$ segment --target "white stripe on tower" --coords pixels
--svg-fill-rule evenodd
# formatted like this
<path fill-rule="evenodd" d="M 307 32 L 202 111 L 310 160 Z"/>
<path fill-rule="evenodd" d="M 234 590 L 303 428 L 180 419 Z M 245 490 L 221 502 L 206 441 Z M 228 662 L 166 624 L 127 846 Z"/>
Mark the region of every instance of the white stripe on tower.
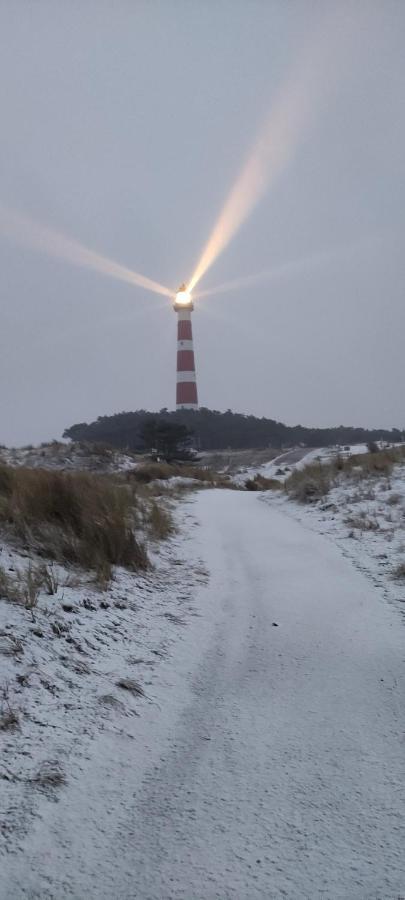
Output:
<path fill-rule="evenodd" d="M 178 315 L 177 352 L 177 373 L 176 396 L 176 409 L 198 409 L 198 402 L 194 353 L 192 331 L 191 314 L 193 307 L 191 301 L 187 309 L 175 304 L 175 309 Z"/>
<path fill-rule="evenodd" d="M 192 381 L 196 381 L 196 376 L 195 371 L 178 371 L 177 374 L 177 383 Z"/>

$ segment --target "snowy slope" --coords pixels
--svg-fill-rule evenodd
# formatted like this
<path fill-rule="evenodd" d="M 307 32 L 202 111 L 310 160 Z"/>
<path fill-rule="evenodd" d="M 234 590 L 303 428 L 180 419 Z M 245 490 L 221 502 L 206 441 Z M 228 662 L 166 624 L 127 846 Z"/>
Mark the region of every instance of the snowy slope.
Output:
<path fill-rule="evenodd" d="M 269 461 L 259 465 L 240 467 L 232 480 L 239 486 L 243 486 L 247 479 L 253 478 L 257 475 L 278 480 L 281 484 L 293 470 L 302 468 L 315 461 L 326 463 L 333 461 L 337 457 L 344 459 L 356 455 L 360 455 L 368 452 L 368 446 L 364 444 L 342 446 L 333 446 L 309 449 L 308 447 L 294 447 L 281 453 Z M 381 448 L 389 446 L 384 442 L 376 442 Z M 396 444 L 388 445 L 394 447 L 399 446 Z"/>
<path fill-rule="evenodd" d="M 279 506 L 264 504 L 255 493 L 207 491 L 198 494 L 184 510 L 189 527 L 179 554 L 191 561 L 182 585 L 194 612 L 148 688 L 137 718 L 123 719 L 121 728 L 107 726 L 94 740 L 86 739 L 84 753 L 72 768 L 55 804 L 44 796 L 35 829 L 19 837 L 3 869 L 2 900 L 84 898 L 91 900 L 249 900 L 287 897 L 291 900 L 396 900 L 405 890 L 403 785 L 405 773 L 403 742 L 404 701 L 403 634 L 398 613 L 330 540 L 290 519 Z"/>
<path fill-rule="evenodd" d="M 355 478 L 340 476 L 336 484 L 322 500 L 307 505 L 299 504 L 281 495 L 267 492 L 262 494 L 262 501 L 272 506 L 276 505 L 305 526 L 327 536 L 338 546 L 343 554 L 351 559 L 356 567 L 367 575 L 378 588 L 385 599 L 395 605 L 401 615 L 405 616 L 405 577 L 396 577 L 397 570 L 402 567 L 405 574 L 405 463 L 395 465 L 389 476 Z"/>
<path fill-rule="evenodd" d="M 77 470 L 109 473 L 131 471 L 139 464 L 141 457 L 132 453 L 118 450 L 111 447 L 94 445 L 82 443 L 66 443 L 54 441 L 47 444 L 17 448 L 0 447 L 0 463 L 16 467 L 42 468 L 71 471 Z"/>
<path fill-rule="evenodd" d="M 175 536 L 156 549 L 148 548 L 155 567 L 145 574 L 134 574 L 116 568 L 111 586 L 101 593 L 88 577 L 75 578 L 61 566 L 53 566 L 57 588 L 55 596 L 47 596 L 42 590 L 37 607 L 30 612 L 20 604 L 1 599 L 0 606 L 0 867 L 29 839 L 36 822 L 41 822 L 92 755 L 102 735 L 117 743 L 133 737 L 137 719 L 147 705 L 154 705 L 154 681 L 161 679 L 160 668 L 172 652 L 194 612 L 193 589 L 208 577 L 200 561 L 187 559 L 188 538 L 186 534 L 180 543 Z M 23 570 L 29 562 L 29 558 L 4 543 L 0 548 L 0 562 L 5 571 Z M 0 882 L 0 900 L 14 897 L 13 879 Z M 187 500 L 183 500 L 182 526 L 191 531 L 194 520 L 188 509 Z M 10 723 L 10 712 L 16 719 Z M 187 564 L 187 579 L 183 574 Z"/>

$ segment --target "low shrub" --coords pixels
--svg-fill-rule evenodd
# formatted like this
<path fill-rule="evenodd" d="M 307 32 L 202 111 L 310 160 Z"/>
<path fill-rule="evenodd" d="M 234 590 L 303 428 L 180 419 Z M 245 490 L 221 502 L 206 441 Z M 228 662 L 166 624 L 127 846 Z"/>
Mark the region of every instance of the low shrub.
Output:
<path fill-rule="evenodd" d="M 332 475 L 329 465 L 323 465 L 319 463 L 311 463 L 304 468 L 293 472 L 286 481 L 284 486 L 288 494 L 294 499 L 301 503 L 307 503 L 314 502 L 323 498 L 329 491 L 332 485 Z"/>
<path fill-rule="evenodd" d="M 376 476 L 386 475 L 388 477 L 391 473 L 394 465 L 405 462 L 405 445 L 389 448 L 352 456 L 345 460 L 344 470 L 348 472 L 352 471 L 356 468 L 361 476 L 367 475 Z"/>
<path fill-rule="evenodd" d="M 252 479 L 248 479 L 245 483 L 246 490 L 251 491 L 259 491 L 280 490 L 283 486 L 277 479 L 273 478 L 267 478 L 257 473 Z"/>
<path fill-rule="evenodd" d="M 152 462 L 137 466 L 127 476 L 137 483 L 144 484 L 148 484 L 155 480 L 167 480 L 174 476 L 178 471 L 174 472 L 175 467 L 167 463 L 158 463 Z"/>
<path fill-rule="evenodd" d="M 371 517 L 365 513 L 361 513 L 356 516 L 351 515 L 346 518 L 345 522 L 351 530 L 356 529 L 363 531 L 377 531 L 380 527 L 376 518 Z"/>

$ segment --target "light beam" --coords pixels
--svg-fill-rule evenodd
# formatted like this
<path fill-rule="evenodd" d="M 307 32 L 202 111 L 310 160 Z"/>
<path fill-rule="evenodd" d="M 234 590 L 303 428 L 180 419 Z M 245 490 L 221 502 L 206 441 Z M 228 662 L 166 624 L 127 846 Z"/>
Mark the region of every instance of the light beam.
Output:
<path fill-rule="evenodd" d="M 378 235 L 373 237 L 362 239 L 348 245 L 343 245 L 285 262 L 274 266 L 270 269 L 233 279 L 208 289 L 198 291 L 195 295 L 198 299 L 241 289 L 285 276 L 288 277 L 304 271 L 318 268 L 331 262 L 342 260 L 364 250 L 373 249 L 386 239 L 387 235 Z"/>
<path fill-rule="evenodd" d="M 319 108 L 321 99 L 326 97 L 340 70 L 338 62 L 342 62 L 343 50 L 347 50 L 348 27 L 351 11 L 347 9 L 342 15 L 342 6 L 338 11 L 321 22 L 310 45 L 305 47 L 298 64 L 287 82 L 277 95 L 268 119 L 258 136 L 249 155 L 226 200 L 196 266 L 188 285 L 190 292 L 194 289 L 208 269 L 225 249 L 266 191 L 286 169 L 304 136 L 311 120 Z"/>
<path fill-rule="evenodd" d="M 99 273 L 165 296 L 173 297 L 174 292 L 165 286 L 88 248 L 76 240 L 35 221 L 28 216 L 12 209 L 0 207 L 0 234 L 17 243 L 59 259 L 64 260 L 74 265 L 91 269 Z"/>

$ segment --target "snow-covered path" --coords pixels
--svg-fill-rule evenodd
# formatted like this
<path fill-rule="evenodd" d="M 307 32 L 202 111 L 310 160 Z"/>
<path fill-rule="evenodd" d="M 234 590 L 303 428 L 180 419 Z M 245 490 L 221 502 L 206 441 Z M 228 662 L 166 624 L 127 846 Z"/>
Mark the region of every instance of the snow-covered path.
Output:
<path fill-rule="evenodd" d="M 201 641 L 198 647 L 198 618 L 191 630 L 197 642 L 189 652 L 186 629 L 178 658 L 171 661 L 174 686 L 178 667 L 187 682 L 174 702 L 169 690 L 159 698 L 162 713 L 155 711 L 150 756 L 127 767 L 124 804 L 111 814 L 108 841 L 98 837 L 99 858 L 84 849 L 86 831 L 80 836 L 81 810 L 76 814 L 77 841 L 73 846 L 67 834 L 56 852 L 49 834 L 42 833 L 43 842 L 51 841 L 47 870 L 42 856 L 43 893 L 35 877 L 9 897 L 104 900 L 248 900 L 276 898 L 346 900 L 394 900 L 405 895 L 404 843 L 405 810 L 404 679 L 404 633 L 397 611 L 383 602 L 376 590 L 328 540 L 308 530 L 248 492 L 204 491 L 195 496 L 193 512 L 201 527 L 194 529 L 193 541 L 211 573 L 209 586 L 200 588 Z M 52 863 L 64 879 L 53 889 Z M 64 818 L 63 797 L 53 817 Z M 117 747 L 117 766 L 121 765 L 122 751 Z"/>

